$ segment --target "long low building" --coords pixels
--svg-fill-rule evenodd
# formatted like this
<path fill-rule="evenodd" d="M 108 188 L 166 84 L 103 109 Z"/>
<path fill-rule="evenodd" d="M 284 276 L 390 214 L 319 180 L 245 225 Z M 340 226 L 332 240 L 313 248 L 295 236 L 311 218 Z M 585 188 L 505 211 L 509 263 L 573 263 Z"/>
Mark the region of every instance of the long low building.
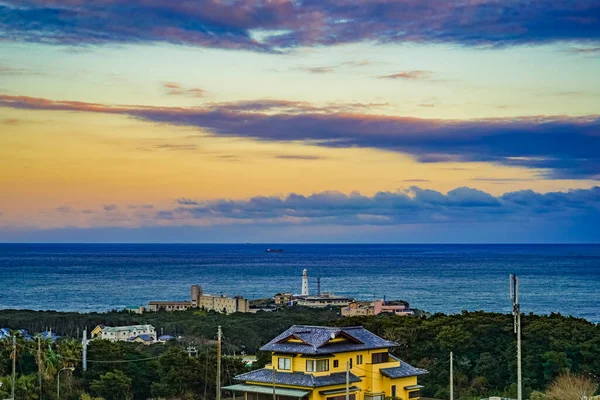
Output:
<path fill-rule="evenodd" d="M 410 309 L 404 304 L 391 303 L 387 303 L 383 300 L 377 300 L 371 303 L 367 302 L 351 302 L 348 306 L 341 309 L 341 316 L 363 316 L 383 314 L 391 314 L 399 316 L 404 316 L 413 315 L 414 311 Z"/>
<path fill-rule="evenodd" d="M 191 302 L 187 301 L 150 301 L 148 304 L 148 311 L 181 311 L 189 309 L 191 306 Z"/>
<path fill-rule="evenodd" d="M 323 308 L 331 306 L 336 307 L 346 307 L 355 300 L 347 297 L 337 296 L 333 294 L 329 293 L 321 293 L 323 294 L 312 296 L 296 296 L 295 299 L 297 305 L 315 308 Z"/>
<path fill-rule="evenodd" d="M 215 295 L 205 294 L 199 285 L 192 285 L 191 290 L 191 296 L 190 301 L 150 301 L 148 304 L 148 311 L 181 311 L 193 308 L 201 309 L 209 311 L 212 310 L 219 312 L 223 312 L 228 314 L 238 312 L 246 313 L 250 312 L 250 305 L 249 300 L 239 296 L 230 297 L 223 295 Z"/>

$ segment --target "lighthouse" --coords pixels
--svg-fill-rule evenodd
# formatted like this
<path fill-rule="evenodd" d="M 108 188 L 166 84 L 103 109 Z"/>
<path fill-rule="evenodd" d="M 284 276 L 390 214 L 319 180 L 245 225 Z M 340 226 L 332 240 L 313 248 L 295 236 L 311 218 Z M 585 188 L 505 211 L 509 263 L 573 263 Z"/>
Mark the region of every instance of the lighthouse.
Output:
<path fill-rule="evenodd" d="M 302 279 L 302 288 L 301 295 L 304 296 L 309 296 L 308 275 L 307 269 L 305 269 L 303 270 Z"/>

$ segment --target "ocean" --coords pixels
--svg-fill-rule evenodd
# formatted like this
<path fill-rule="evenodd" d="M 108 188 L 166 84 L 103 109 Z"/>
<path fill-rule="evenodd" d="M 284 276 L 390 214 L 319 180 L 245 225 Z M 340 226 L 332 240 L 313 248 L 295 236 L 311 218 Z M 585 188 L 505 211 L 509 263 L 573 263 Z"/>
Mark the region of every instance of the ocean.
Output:
<path fill-rule="evenodd" d="M 243 296 L 251 299 L 270 297 L 281 291 L 300 293 L 302 269 L 308 269 L 311 293 L 316 293 L 316 278 L 321 277 L 321 291 L 367 300 L 378 298 L 407 300 L 412 307 L 432 312 L 457 313 L 463 310 L 481 310 L 507 313 L 511 311 L 509 292 L 509 273 L 519 275 L 521 308 L 524 313 L 548 314 L 554 312 L 600 322 L 600 245 L 433 245 L 233 244 L 96 244 L 0 244 L 0 308 L 73 311 L 104 311 L 143 304 L 151 300 L 188 300 L 191 284 L 200 284 L 205 293 Z M 285 249 L 284 253 L 266 253 L 268 247 Z"/>

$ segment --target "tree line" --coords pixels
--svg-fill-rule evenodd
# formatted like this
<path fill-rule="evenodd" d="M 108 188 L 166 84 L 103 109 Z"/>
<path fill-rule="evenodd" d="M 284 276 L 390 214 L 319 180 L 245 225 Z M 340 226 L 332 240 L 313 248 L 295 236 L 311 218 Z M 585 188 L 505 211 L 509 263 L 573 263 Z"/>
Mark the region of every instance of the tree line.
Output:
<path fill-rule="evenodd" d="M 512 315 L 481 312 L 465 312 L 453 315 L 436 314 L 426 317 L 377 316 L 341 318 L 334 309 L 317 310 L 298 307 L 271 312 L 227 315 L 196 310 L 139 314 L 117 312 L 90 314 L 0 310 L 0 327 L 29 330 L 34 333 L 51 328 L 53 332 L 66 337 L 54 343 L 43 342 L 43 355 L 38 357 L 36 341 L 19 340 L 17 399 L 39 399 L 38 367 L 42 358 L 43 399 L 53 399 L 56 371 L 71 365 L 77 369 L 71 374 L 68 370 L 61 375 L 61 386 L 66 385 L 61 398 L 75 400 L 87 395 L 116 400 L 106 388 L 119 387 L 119 399 L 139 400 L 152 398 L 213 400 L 215 396 L 216 362 L 215 343 L 217 326 L 222 326 L 224 338 L 223 384 L 233 383 L 233 376 L 245 370 L 245 365 L 234 355 L 255 354 L 259 357 L 253 368 L 261 367 L 270 360 L 270 355 L 257 351 L 260 347 L 293 324 L 348 326 L 359 325 L 400 345 L 392 353 L 412 365 L 429 370 L 429 374 L 420 378 L 424 396 L 447 399 L 449 395 L 449 351 L 454 353 L 455 399 L 468 400 L 495 395 L 516 398 L 516 346 Z M 522 317 L 524 399 L 546 390 L 554 379 L 567 372 L 589 377 L 594 382 L 600 375 L 600 326 L 585 320 L 553 314 L 545 316 L 529 314 Z M 154 325 L 159 333 L 182 337 L 177 341 L 164 345 L 145 346 L 140 344 L 102 341 L 91 341 L 88 348 L 88 372 L 81 371 L 81 343 L 68 337 L 100 324 L 115 326 L 146 323 Z M 10 341 L 1 341 L 0 349 L 0 378 L 4 384 L 0 389 L 0 398 L 6 398 L 6 388 L 10 386 Z M 191 358 L 186 350 L 190 345 L 197 350 Z"/>

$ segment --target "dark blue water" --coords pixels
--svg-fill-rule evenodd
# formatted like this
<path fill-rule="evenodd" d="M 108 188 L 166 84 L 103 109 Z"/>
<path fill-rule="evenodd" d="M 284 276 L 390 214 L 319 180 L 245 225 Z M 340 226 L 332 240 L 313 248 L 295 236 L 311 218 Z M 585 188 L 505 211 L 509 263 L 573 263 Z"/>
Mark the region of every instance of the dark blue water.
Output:
<path fill-rule="evenodd" d="M 241 295 L 250 298 L 269 297 L 280 291 L 300 292 L 302 268 L 309 270 L 311 291 L 316 292 L 316 277 L 321 276 L 321 290 L 366 300 L 383 297 L 408 300 L 413 307 L 433 312 L 455 313 L 464 310 L 480 310 L 510 312 L 509 273 L 517 273 L 520 278 L 522 311 L 541 313 L 558 312 L 600 322 L 600 245 L 297 245 L 276 245 L 286 250 L 281 254 L 265 252 L 266 245 L 118 245 L 0 244 L 0 308 L 44 309 L 88 311 L 103 311 L 128 305 L 145 304 L 150 300 L 167 300 L 188 299 L 190 284 L 200 284 L 206 292 L 214 294 Z"/>

